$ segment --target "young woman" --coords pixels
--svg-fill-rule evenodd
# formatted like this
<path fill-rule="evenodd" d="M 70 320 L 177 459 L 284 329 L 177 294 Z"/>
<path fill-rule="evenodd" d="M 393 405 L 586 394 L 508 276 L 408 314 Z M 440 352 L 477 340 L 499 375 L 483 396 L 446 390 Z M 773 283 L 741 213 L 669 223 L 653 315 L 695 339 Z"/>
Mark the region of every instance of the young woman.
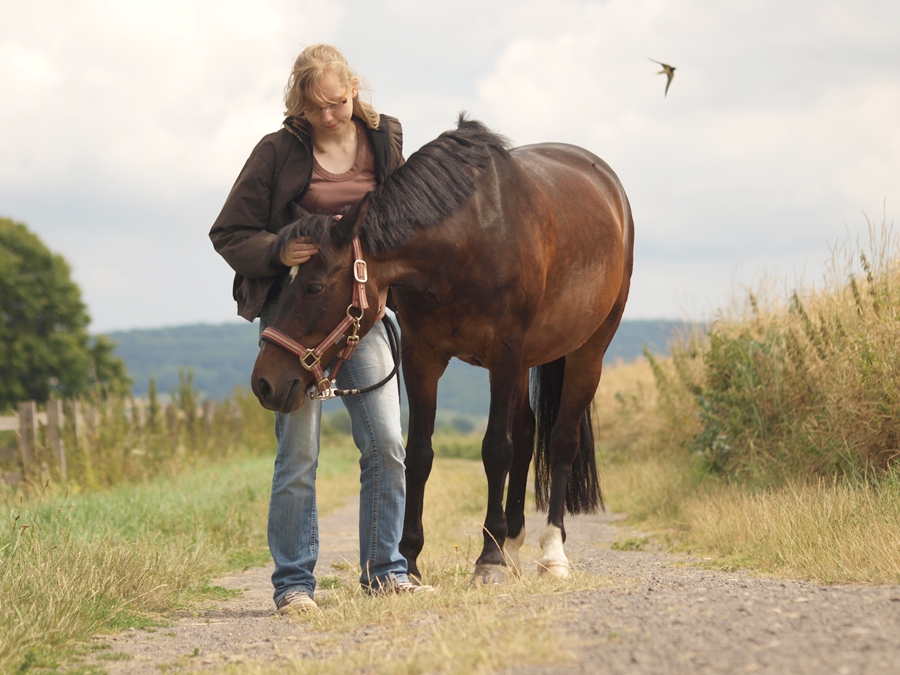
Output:
<path fill-rule="evenodd" d="M 319 251 L 313 243 L 295 238 L 284 251 L 275 250 L 276 233 L 290 221 L 308 212 L 338 215 L 345 206 L 355 203 L 402 164 L 402 131 L 397 119 L 379 114 L 360 97 L 360 82 L 341 53 L 330 45 L 318 44 L 306 48 L 296 60 L 285 91 L 285 120 L 281 129 L 264 137 L 251 153 L 210 233 L 215 248 L 236 272 L 233 290 L 239 315 L 251 321 L 260 316 L 260 332 L 273 319 L 282 280 L 292 266 L 304 264 Z M 409 582 L 406 560 L 399 553 L 405 502 L 405 457 L 397 386 L 392 382 L 369 393 L 342 398 L 352 420 L 353 438 L 361 453 L 361 480 L 359 521 L 361 585 L 370 592 L 414 592 L 431 588 Z M 310 400 L 291 414 L 276 413 L 277 450 L 268 521 L 268 541 L 275 564 L 273 597 L 280 612 L 316 610 L 314 570 L 319 547 L 315 487 L 322 403 Z M 385 327 L 379 322 L 361 341 L 352 358 L 341 367 L 337 384 L 342 388 L 362 388 L 386 378 L 393 364 Z M 381 298 L 379 312 L 384 315 L 386 298 Z"/>

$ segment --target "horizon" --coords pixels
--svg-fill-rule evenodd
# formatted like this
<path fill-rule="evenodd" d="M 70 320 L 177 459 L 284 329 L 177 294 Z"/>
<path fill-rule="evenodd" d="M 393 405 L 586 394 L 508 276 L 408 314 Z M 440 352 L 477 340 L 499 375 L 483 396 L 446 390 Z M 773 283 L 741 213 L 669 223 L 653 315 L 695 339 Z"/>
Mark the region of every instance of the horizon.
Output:
<path fill-rule="evenodd" d="M 108 336 L 115 333 L 127 333 L 141 331 L 153 331 L 195 327 L 247 326 L 247 327 L 256 325 L 258 318 L 252 323 L 238 317 L 237 320 L 228 320 L 216 322 L 199 322 L 179 324 L 119 329 L 115 329 L 101 332 L 89 331 L 90 336 Z M 682 324 L 691 323 L 702 323 L 676 319 L 654 318 L 641 318 L 639 319 L 623 319 L 621 323 L 659 323 L 663 324 L 670 323 Z"/>

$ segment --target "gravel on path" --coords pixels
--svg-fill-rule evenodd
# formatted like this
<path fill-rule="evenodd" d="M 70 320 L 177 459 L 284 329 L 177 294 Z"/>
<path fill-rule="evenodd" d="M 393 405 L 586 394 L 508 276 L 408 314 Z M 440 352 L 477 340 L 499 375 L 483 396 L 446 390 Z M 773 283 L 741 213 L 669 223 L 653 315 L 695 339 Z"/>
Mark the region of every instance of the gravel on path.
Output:
<path fill-rule="evenodd" d="M 824 586 L 805 582 L 756 577 L 746 572 L 722 572 L 702 569 L 702 561 L 652 550 L 613 550 L 613 542 L 631 541 L 636 549 L 647 548 L 641 535 L 616 524 L 622 518 L 612 513 L 568 518 L 566 548 L 573 570 L 613 578 L 613 587 L 564 593 L 556 598 L 561 653 L 560 664 L 513 667 L 507 672 L 522 675 L 599 673 L 638 675 L 820 674 L 900 674 L 900 586 Z M 325 655 L 308 626 L 275 614 L 270 579 L 272 566 L 251 569 L 217 580 L 213 584 L 242 591 L 241 597 L 206 603 L 192 611 L 175 613 L 169 626 L 94 638 L 112 645 L 99 663 L 112 675 L 156 675 L 166 666 L 181 672 L 218 667 L 226 663 L 257 662 L 281 665 Z M 358 505 L 354 500 L 346 507 L 321 519 L 319 573 L 326 575 L 332 562 L 356 564 Z M 528 543 L 535 545 L 544 517 L 537 515 L 527 518 Z M 367 639 L 371 631 L 345 636 L 348 644 Z M 535 561 L 526 564 L 524 574 L 537 574 Z M 316 591 L 318 600 L 328 591 Z"/>
<path fill-rule="evenodd" d="M 566 547 L 573 569 L 611 576 L 618 581 L 616 587 L 568 594 L 560 601 L 559 628 L 573 660 L 562 666 L 531 666 L 510 670 L 517 675 L 572 673 L 699 675 L 751 673 L 779 674 L 900 674 L 900 586 L 825 586 L 807 582 L 756 577 L 744 571 L 734 573 L 706 570 L 685 556 L 639 551 L 612 550 L 609 544 L 622 539 L 622 528 L 611 527 L 615 515 L 571 517 L 567 522 L 569 537 Z M 537 534 L 544 520 L 536 515 L 525 526 Z"/>

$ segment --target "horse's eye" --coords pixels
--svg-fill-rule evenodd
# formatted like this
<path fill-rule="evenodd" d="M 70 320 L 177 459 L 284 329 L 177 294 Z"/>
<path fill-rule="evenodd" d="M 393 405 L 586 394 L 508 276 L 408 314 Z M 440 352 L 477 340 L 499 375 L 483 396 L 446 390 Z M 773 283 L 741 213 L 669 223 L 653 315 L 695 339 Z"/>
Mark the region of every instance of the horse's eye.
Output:
<path fill-rule="evenodd" d="M 310 284 L 307 288 L 307 294 L 316 294 L 320 293 L 323 289 L 325 285 L 319 284 Z"/>

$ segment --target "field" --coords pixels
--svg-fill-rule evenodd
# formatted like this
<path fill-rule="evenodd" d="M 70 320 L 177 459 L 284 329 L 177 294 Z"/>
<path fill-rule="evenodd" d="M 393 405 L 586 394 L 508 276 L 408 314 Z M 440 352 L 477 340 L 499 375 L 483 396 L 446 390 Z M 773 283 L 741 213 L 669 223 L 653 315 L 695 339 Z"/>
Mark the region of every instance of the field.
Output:
<path fill-rule="evenodd" d="M 1 672 L 138 673 L 175 672 L 193 668 L 227 673 L 493 673 L 515 664 L 525 672 L 579 671 L 602 662 L 614 673 L 638 653 L 646 672 L 660 672 L 677 648 L 684 661 L 674 673 L 696 672 L 709 653 L 709 636 L 730 626 L 748 638 L 718 653 L 719 672 L 737 672 L 753 660 L 748 647 L 773 624 L 770 611 L 784 612 L 785 654 L 776 649 L 769 655 L 788 670 L 810 641 L 828 635 L 832 647 L 815 652 L 826 670 L 854 649 L 840 622 L 871 623 L 875 609 L 887 621 L 871 628 L 881 641 L 866 658 L 900 656 L 900 646 L 889 629 L 900 616 L 899 592 L 887 598 L 877 587 L 828 592 L 827 586 L 718 571 L 739 566 L 734 553 L 695 538 L 719 528 L 727 544 L 751 543 L 742 564 L 785 576 L 814 577 L 825 556 L 805 539 L 796 541 L 794 550 L 809 558 L 789 565 L 769 565 L 745 530 L 730 530 L 730 522 L 753 521 L 765 508 L 734 510 L 735 497 L 726 490 L 680 495 L 667 473 L 678 473 L 674 465 L 605 469 L 606 496 L 615 510 L 665 493 L 689 518 L 665 526 L 659 513 L 628 525 L 612 514 L 570 518 L 567 550 L 576 572 L 572 581 L 543 580 L 536 576 L 538 513 L 528 517 L 529 542 L 523 550 L 525 577 L 506 586 L 470 588 L 473 560 L 478 551 L 485 487 L 480 463 L 471 459 L 438 459 L 426 501 L 426 546 L 423 569 L 437 593 L 405 598 L 371 598 L 358 591 L 355 558 L 355 449 L 338 441 L 323 451 L 320 479 L 323 533 L 318 615 L 289 618 L 273 616 L 264 520 L 272 457 L 235 457 L 168 477 L 76 496 L 48 492 L 31 502 L 8 501 L 10 527 L 0 591 L 9 629 L 3 633 Z M 785 501 L 783 493 L 772 492 L 767 506 L 793 509 L 789 523 L 804 522 L 823 508 L 807 500 Z M 842 529 L 826 519 L 811 519 L 805 530 L 812 536 Z M 476 437 L 457 438 L 453 452 L 477 448 Z M 780 549 L 777 521 L 768 526 L 770 551 Z M 812 624 L 792 610 L 799 601 L 818 617 Z M 896 582 L 895 574 L 881 567 L 874 576 Z M 875 509 L 857 515 L 872 522 L 882 516 Z M 868 556 L 869 571 L 880 564 L 878 556 Z M 769 609 L 746 616 L 747 605 Z M 664 553 L 690 547 L 692 554 Z"/>
<path fill-rule="evenodd" d="M 151 425 L 138 434 L 127 424 L 124 401 L 109 400 L 104 432 L 73 467 L 67 487 L 43 478 L 1 493 L 5 525 L 0 536 L 0 672 L 137 673 L 144 643 L 173 646 L 147 670 L 199 668 L 217 672 L 476 672 L 588 672 L 601 661 L 611 670 L 685 672 L 794 672 L 886 672 L 900 664 L 900 642 L 891 628 L 900 618 L 900 479 L 897 466 L 900 364 L 900 278 L 896 241 L 882 228 L 867 249 L 837 249 L 825 283 L 779 296 L 761 287 L 711 321 L 705 333 L 688 334 L 673 346 L 671 357 L 653 356 L 607 368 L 593 407 L 608 514 L 570 519 L 568 548 L 576 574 L 569 583 L 536 579 L 534 538 L 541 517 L 530 517 L 525 579 L 498 588 L 469 588 L 485 500 L 478 434 L 447 425 L 434 440 L 439 459 L 427 495 L 425 574 L 438 591 L 423 597 L 369 599 L 354 584 L 352 496 L 358 484 L 355 450 L 337 418 L 327 425 L 319 475 L 321 512 L 345 543 L 324 551 L 322 613 L 293 621 L 272 618 L 266 592 L 265 518 L 272 459 L 271 420 L 248 395 L 237 394 L 241 425 L 230 430 L 190 425 L 193 392 L 186 380 L 174 399 L 186 418 L 175 436 Z M 263 637 L 252 643 L 270 658 L 248 656 L 246 640 L 215 656 L 190 627 L 224 621 L 240 606 L 245 637 L 258 630 L 285 638 L 278 657 Z M 765 641 L 774 620 L 783 639 Z M 237 598 L 252 586 L 260 592 L 248 599 Z"/>

